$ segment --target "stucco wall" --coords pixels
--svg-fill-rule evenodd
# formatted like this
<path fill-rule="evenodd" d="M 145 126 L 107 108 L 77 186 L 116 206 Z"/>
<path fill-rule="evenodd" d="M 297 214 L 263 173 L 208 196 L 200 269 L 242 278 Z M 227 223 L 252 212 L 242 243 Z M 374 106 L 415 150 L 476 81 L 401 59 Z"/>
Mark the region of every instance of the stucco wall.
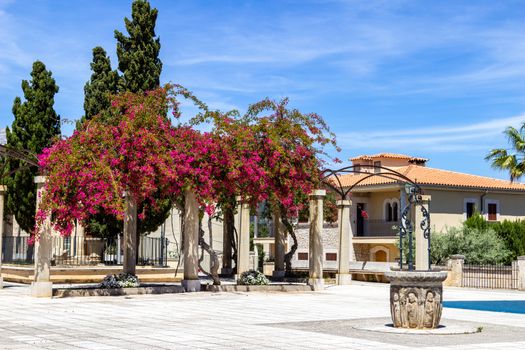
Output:
<path fill-rule="evenodd" d="M 469 198 L 476 200 L 478 210 L 480 209 L 481 197 L 485 192 L 452 191 L 434 190 L 426 189 L 425 193 L 432 196 L 429 207 L 431 215 L 431 224 L 433 229 L 437 232 L 444 231 L 448 227 L 460 226 L 465 219 L 465 199 Z M 499 220 L 501 221 L 506 219 L 510 220 L 525 219 L 525 194 L 517 194 L 495 193 L 489 192 L 483 197 L 484 207 L 484 212 L 486 212 L 486 205 L 488 201 L 494 200 L 499 201 Z"/>

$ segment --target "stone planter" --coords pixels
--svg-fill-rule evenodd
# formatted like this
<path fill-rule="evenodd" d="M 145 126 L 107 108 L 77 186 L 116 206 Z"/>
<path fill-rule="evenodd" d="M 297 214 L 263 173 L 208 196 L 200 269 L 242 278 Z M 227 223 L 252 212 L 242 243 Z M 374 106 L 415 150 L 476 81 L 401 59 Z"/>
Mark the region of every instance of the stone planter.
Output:
<path fill-rule="evenodd" d="M 442 310 L 443 282 L 447 277 L 447 271 L 387 271 L 384 276 L 390 281 L 390 299 L 391 315 L 394 327 L 399 328 L 430 329 L 438 328 L 440 322 Z"/>

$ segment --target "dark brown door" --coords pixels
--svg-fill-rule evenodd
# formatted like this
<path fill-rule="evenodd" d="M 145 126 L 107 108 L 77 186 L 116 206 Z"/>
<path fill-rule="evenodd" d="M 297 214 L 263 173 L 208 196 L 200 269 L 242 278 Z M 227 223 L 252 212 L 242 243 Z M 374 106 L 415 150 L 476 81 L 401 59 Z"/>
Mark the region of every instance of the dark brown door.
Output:
<path fill-rule="evenodd" d="M 365 210 L 365 203 L 357 203 L 357 211 L 356 230 L 357 236 L 364 236 L 364 217 L 362 211 Z"/>

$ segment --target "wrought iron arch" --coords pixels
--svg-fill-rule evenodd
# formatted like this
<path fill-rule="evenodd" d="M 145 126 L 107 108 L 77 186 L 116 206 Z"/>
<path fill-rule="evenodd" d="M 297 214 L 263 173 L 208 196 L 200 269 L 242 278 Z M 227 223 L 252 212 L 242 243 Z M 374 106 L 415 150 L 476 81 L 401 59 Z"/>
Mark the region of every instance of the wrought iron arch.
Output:
<path fill-rule="evenodd" d="M 404 260 L 403 242 L 406 238 L 408 242 L 407 268 L 411 271 L 414 270 L 413 256 L 414 230 L 415 227 L 411 215 L 411 210 L 415 205 L 419 206 L 423 219 L 419 224 L 423 232 L 423 237 L 427 240 L 428 258 L 428 266 L 431 267 L 431 246 L 430 213 L 422 204 L 422 188 L 415 182 L 403 174 L 393 169 L 382 166 L 374 165 L 353 165 L 337 169 L 325 169 L 321 174 L 321 181 L 324 185 L 338 194 L 342 200 L 348 199 L 349 194 L 358 186 L 367 180 L 374 177 L 379 177 L 395 181 L 399 184 L 404 184 L 404 189 L 408 199 L 406 205 L 402 208 L 399 229 L 399 246 L 400 254 L 399 263 L 400 269 L 404 268 L 403 260 Z M 364 175 L 354 183 L 348 186 L 344 186 L 340 178 L 343 175 Z M 369 171 L 363 171 L 364 168 Z"/>
<path fill-rule="evenodd" d="M 19 160 L 24 163 L 16 169 L 12 169 L 6 174 L 6 168 L 7 162 L 3 161 L 1 165 L 0 174 L 0 183 L 4 183 L 5 178 L 12 175 L 18 171 L 32 167 L 39 167 L 38 161 L 38 157 L 30 151 L 22 150 L 15 149 L 6 145 L 0 145 L 0 157 L 5 159 L 6 158 L 10 158 Z"/>

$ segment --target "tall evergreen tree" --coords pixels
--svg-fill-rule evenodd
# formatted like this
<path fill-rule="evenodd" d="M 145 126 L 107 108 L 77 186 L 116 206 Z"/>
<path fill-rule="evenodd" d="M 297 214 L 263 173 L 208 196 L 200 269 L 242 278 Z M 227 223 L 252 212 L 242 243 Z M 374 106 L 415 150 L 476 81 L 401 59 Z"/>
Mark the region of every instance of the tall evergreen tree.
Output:
<path fill-rule="evenodd" d="M 161 45 L 160 40 L 155 33 L 155 28 L 158 10 L 151 7 L 147 0 L 135 0 L 132 5 L 132 19 L 124 18 L 128 36 L 115 29 L 115 37 L 117 41 L 118 68 L 122 73 L 118 86 L 119 91 L 141 92 L 155 89 L 160 86 L 160 76 L 162 68 L 162 63 L 158 57 Z M 90 233 L 99 236 L 113 236 L 118 232 L 122 232 L 122 223 L 111 215 L 101 212 L 92 216 L 88 224 L 87 228 Z M 164 201 L 160 206 L 157 211 L 151 212 L 147 219 L 138 221 L 138 232 L 142 234 L 154 231 L 167 219 L 172 205 L 171 201 Z M 112 68 L 106 68 L 107 72 Z M 92 63 L 92 70 L 95 71 Z M 86 116 L 89 114 L 86 109 Z"/>
<path fill-rule="evenodd" d="M 117 53 L 119 62 L 118 67 L 123 74 L 121 83 L 124 91 L 137 92 L 151 90 L 160 86 L 160 76 L 162 68 L 162 63 L 158 57 L 161 45 L 160 40 L 155 33 L 155 27 L 158 11 L 157 9 L 151 7 L 147 0 L 135 0 L 132 5 L 132 19 L 124 18 L 125 24 L 129 36 L 124 35 L 121 31 L 115 30 L 115 37 L 117 41 Z"/>
<path fill-rule="evenodd" d="M 102 111 L 110 107 L 110 100 L 108 95 L 117 93 L 118 89 L 118 81 L 119 79 L 117 71 L 112 70 L 110 59 L 107 55 L 105 50 L 102 47 L 98 46 L 93 49 L 93 60 L 91 64 L 92 75 L 89 81 L 85 84 L 84 91 L 84 109 L 85 113 L 81 121 L 88 120 Z"/>
<path fill-rule="evenodd" d="M 22 85 L 25 101 L 21 101 L 20 97 L 16 97 L 12 108 L 14 119 L 11 131 L 8 127 L 6 131 L 7 141 L 7 146 L 15 149 L 28 151 L 34 154 L 40 154 L 44 148 L 50 146 L 54 138 L 60 135 L 60 116 L 54 111 L 54 96 L 59 90 L 51 74 L 42 62 L 37 61 L 33 64 L 30 81 L 23 80 Z M 33 179 L 38 173 L 38 167 L 26 167 L 25 162 L 15 159 L 7 158 L 7 168 L 12 174 L 6 179 L 7 191 L 7 209 L 14 214 L 17 221 L 22 229 L 28 232 L 32 230 L 35 224 L 36 200 L 36 186 Z"/>

